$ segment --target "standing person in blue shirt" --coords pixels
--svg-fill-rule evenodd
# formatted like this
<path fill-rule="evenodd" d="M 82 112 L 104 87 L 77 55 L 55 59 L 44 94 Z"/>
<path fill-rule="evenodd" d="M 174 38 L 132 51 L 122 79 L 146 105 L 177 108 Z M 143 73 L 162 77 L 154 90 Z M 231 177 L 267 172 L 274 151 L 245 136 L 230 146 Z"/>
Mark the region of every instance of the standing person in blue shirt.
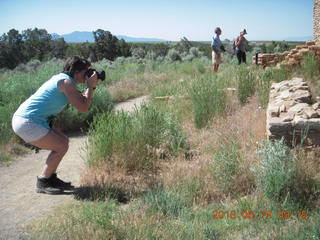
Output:
<path fill-rule="evenodd" d="M 245 63 L 246 63 L 246 46 L 248 43 L 247 39 L 243 36 L 248 33 L 247 32 L 246 29 L 242 29 L 244 30 L 240 32 L 240 36 L 238 36 L 235 42 L 236 52 L 237 57 L 239 66 L 242 62 Z"/>
<path fill-rule="evenodd" d="M 216 27 L 215 31 L 215 35 L 212 39 L 211 45 L 212 53 L 212 57 L 213 71 L 216 72 L 218 71 L 219 66 L 221 63 L 221 52 L 223 51 L 223 47 L 220 38 L 220 34 L 221 36 L 222 31 L 220 27 Z"/>
<path fill-rule="evenodd" d="M 94 90 L 98 82 L 97 74 L 95 71 L 89 78 L 86 73 L 91 64 L 86 60 L 76 56 L 67 59 L 64 65 L 63 72 L 52 77 L 47 81 L 32 95 L 24 102 L 22 103 L 14 114 L 12 120 L 12 125 L 14 132 L 26 142 L 37 147 L 51 151 L 46 161 L 41 175 L 37 177 L 36 191 L 40 193 L 57 194 L 61 193 L 65 190 L 69 190 L 73 188 L 70 182 L 65 182 L 57 177 L 56 171 L 60 162 L 68 150 L 68 145 L 69 141 L 67 136 L 54 127 L 50 128 L 47 122 L 49 116 L 56 115 L 63 110 L 64 106 L 69 103 L 75 107 L 80 112 L 87 112 L 91 104 Z M 83 93 L 78 91 L 76 85 L 80 83 L 87 83 L 87 90 Z"/>

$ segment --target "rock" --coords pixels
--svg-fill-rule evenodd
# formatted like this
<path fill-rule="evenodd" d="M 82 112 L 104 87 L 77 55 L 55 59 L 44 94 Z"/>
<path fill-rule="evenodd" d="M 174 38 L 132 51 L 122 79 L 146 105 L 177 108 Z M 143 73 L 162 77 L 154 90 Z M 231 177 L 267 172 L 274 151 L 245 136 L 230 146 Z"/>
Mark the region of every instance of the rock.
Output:
<path fill-rule="evenodd" d="M 287 111 L 290 112 L 298 113 L 302 111 L 303 109 L 308 107 L 309 105 L 306 103 L 299 103 L 289 108 Z"/>
<path fill-rule="evenodd" d="M 282 104 L 279 109 L 280 113 L 285 112 L 286 112 L 286 105 L 284 104 Z"/>
<path fill-rule="evenodd" d="M 309 118 L 318 118 L 319 116 L 319 115 L 312 107 L 308 107 L 308 108 L 303 109 L 303 111 L 308 117 Z"/>
<path fill-rule="evenodd" d="M 272 117 L 279 117 L 280 113 L 280 108 L 277 106 L 271 105 L 267 108 L 269 109 L 267 110 L 269 115 Z"/>
<path fill-rule="evenodd" d="M 291 112 L 292 113 L 288 113 L 283 116 L 282 117 L 282 121 L 285 122 L 290 122 L 294 119 L 295 115 L 295 113 Z"/>
<path fill-rule="evenodd" d="M 302 144 L 320 144 L 320 102 L 311 105 L 311 95 L 310 90 L 306 82 L 301 78 L 294 78 L 291 80 L 287 80 L 277 83 L 272 84 L 269 96 L 269 104 L 267 110 L 267 123 L 266 130 L 268 139 L 280 139 L 284 137 L 287 143 L 292 144 L 293 139 L 303 139 L 302 135 L 307 133 L 306 139 Z M 290 57 L 288 65 L 293 61 Z M 307 48 L 300 47 L 302 50 Z"/>
<path fill-rule="evenodd" d="M 312 108 L 315 110 L 319 110 L 320 108 L 320 102 L 316 102 L 316 103 L 312 105 Z"/>

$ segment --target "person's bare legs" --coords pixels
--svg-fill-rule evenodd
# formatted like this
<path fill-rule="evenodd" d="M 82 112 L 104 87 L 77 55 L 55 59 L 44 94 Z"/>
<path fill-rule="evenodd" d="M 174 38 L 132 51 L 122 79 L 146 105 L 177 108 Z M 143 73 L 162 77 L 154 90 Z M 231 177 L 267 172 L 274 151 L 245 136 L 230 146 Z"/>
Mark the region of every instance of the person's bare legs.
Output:
<path fill-rule="evenodd" d="M 214 64 L 213 67 L 214 72 L 217 72 L 219 67 L 219 64 Z"/>
<path fill-rule="evenodd" d="M 57 168 L 63 157 L 67 151 L 69 146 L 69 141 L 67 137 L 60 132 L 56 130 L 50 130 L 49 133 L 39 140 L 29 143 L 40 148 L 44 149 L 51 150 L 51 152 L 48 157 L 46 161 L 46 163 L 42 173 L 40 177 L 48 178 L 54 173 L 55 173 Z"/>

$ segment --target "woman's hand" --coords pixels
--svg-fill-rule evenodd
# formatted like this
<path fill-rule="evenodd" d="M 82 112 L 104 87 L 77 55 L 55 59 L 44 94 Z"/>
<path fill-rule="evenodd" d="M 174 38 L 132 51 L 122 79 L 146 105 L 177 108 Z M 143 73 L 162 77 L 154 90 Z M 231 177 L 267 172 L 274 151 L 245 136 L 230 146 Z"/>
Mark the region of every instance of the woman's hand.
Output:
<path fill-rule="evenodd" d="M 87 83 L 88 88 L 95 88 L 98 82 L 98 79 L 96 71 L 93 71 L 95 72 L 91 75 L 92 76 L 88 78 Z"/>

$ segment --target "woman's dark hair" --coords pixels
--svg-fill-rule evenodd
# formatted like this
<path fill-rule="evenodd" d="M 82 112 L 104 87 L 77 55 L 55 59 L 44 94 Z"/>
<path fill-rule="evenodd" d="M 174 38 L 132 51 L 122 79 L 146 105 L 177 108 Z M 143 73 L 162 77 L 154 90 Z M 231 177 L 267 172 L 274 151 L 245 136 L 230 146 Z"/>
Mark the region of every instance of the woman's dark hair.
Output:
<path fill-rule="evenodd" d="M 88 61 L 84 59 L 77 56 L 72 56 L 74 57 L 69 57 L 65 62 L 63 70 L 63 73 L 67 74 L 72 77 L 74 77 L 74 73 L 77 71 L 81 71 L 90 67 L 91 63 Z"/>

